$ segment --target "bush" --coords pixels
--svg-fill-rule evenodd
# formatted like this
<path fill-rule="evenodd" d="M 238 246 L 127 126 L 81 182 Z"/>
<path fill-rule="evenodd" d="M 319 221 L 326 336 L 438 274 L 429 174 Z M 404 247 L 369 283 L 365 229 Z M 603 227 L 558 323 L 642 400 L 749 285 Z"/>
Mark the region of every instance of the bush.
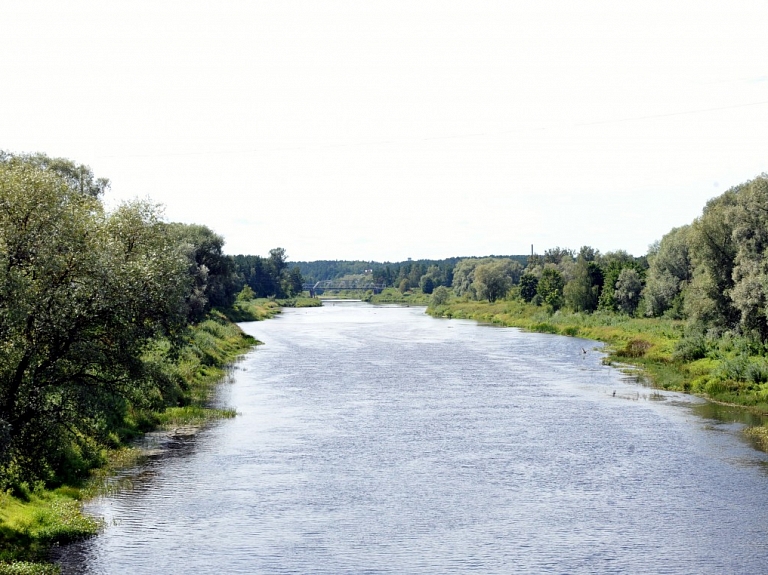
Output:
<path fill-rule="evenodd" d="M 617 351 L 616 355 L 620 357 L 635 358 L 639 358 L 645 356 L 646 353 L 653 345 L 647 341 L 640 339 L 631 339 L 622 350 Z"/>
<path fill-rule="evenodd" d="M 707 353 L 707 347 L 705 338 L 701 335 L 685 336 L 676 343 L 672 356 L 673 360 L 680 361 L 693 361 L 704 358 Z"/>

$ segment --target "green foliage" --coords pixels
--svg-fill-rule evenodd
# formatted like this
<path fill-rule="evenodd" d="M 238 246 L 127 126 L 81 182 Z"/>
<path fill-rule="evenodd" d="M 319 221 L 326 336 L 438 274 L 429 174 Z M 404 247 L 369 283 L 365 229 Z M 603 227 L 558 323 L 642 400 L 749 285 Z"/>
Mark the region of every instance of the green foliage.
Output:
<path fill-rule="evenodd" d="M 247 302 L 253 300 L 256 296 L 254 291 L 249 287 L 251 286 L 246 285 L 242 289 L 236 296 L 236 302 Z"/>
<path fill-rule="evenodd" d="M 188 271 L 191 282 L 191 288 L 186 296 L 188 321 L 195 323 L 202 320 L 206 313 L 215 307 L 227 307 L 233 304 L 238 287 L 234 271 L 234 262 L 230 257 L 223 254 L 224 239 L 205 226 L 175 223 L 168 225 L 170 236 L 188 259 Z"/>
<path fill-rule="evenodd" d="M 236 277 L 231 283 L 236 287 L 246 285 L 253 291 L 256 297 L 266 297 L 289 298 L 302 294 L 304 280 L 300 268 L 295 266 L 289 270 L 286 251 L 282 248 L 275 248 L 271 250 L 268 258 L 252 255 L 237 255 L 231 258 L 233 273 Z"/>
<path fill-rule="evenodd" d="M 537 289 L 537 294 L 541 299 L 543 303 L 551 307 L 552 310 L 557 310 L 563 305 L 563 297 L 564 281 L 561 273 L 555 267 L 545 267 L 538 282 Z"/>
<path fill-rule="evenodd" d="M 599 297 L 598 308 L 607 311 L 621 311 L 632 314 L 639 303 L 640 292 L 634 293 L 638 287 L 636 281 L 640 281 L 640 291 L 644 281 L 645 271 L 643 267 L 625 252 L 620 251 L 606 254 L 602 268 L 604 276 L 604 283 Z M 625 275 L 621 285 L 618 284 L 622 273 L 626 269 L 634 270 L 637 274 Z M 622 290 L 618 295 L 617 290 Z"/>
<path fill-rule="evenodd" d="M 55 565 L 24 561 L 15 561 L 8 563 L 0 563 L 0 575 L 57 575 L 61 570 Z"/>
<path fill-rule="evenodd" d="M 418 288 L 404 292 L 394 288 L 385 288 L 381 293 L 372 295 L 369 301 L 374 304 L 384 304 L 393 303 L 409 305 L 420 305 L 428 306 L 432 300 L 430 294 L 423 294 Z"/>
<path fill-rule="evenodd" d="M 531 302 L 537 294 L 537 290 L 539 279 L 535 276 L 525 272 L 521 277 L 520 282 L 520 295 L 523 300 L 527 302 Z"/>
<path fill-rule="evenodd" d="M 65 183 L 68 188 L 81 194 L 94 198 L 98 198 L 108 189 L 110 184 L 108 179 L 95 177 L 90 167 L 76 163 L 64 158 L 51 158 L 42 153 L 14 155 L 0 150 L 0 164 L 24 164 L 41 171 L 50 173 Z"/>
<path fill-rule="evenodd" d="M 649 254 L 649 267 L 644 295 L 646 302 L 646 314 L 650 316 L 658 316 L 674 308 L 673 315 L 682 318 L 682 304 L 684 291 L 693 278 L 693 264 L 691 260 L 688 235 L 690 230 L 689 225 L 679 228 L 675 228 L 663 237 L 661 241 Z"/>
<path fill-rule="evenodd" d="M 603 276 L 602 271 L 595 262 L 587 260 L 580 255 L 573 270 L 573 278 L 564 287 L 564 299 L 566 306 L 574 311 L 581 312 L 591 312 L 596 310 L 598 306 L 599 296 L 603 283 Z"/>
<path fill-rule="evenodd" d="M 431 294 L 433 292 L 435 285 L 433 280 L 431 276 L 426 274 L 422 276 L 419 282 L 419 286 L 423 293 L 427 294 Z"/>
<path fill-rule="evenodd" d="M 444 305 L 449 302 L 450 296 L 450 291 L 444 286 L 438 286 L 432 294 L 432 297 L 430 305 L 433 306 L 439 306 Z"/>
<path fill-rule="evenodd" d="M 701 334 L 692 334 L 682 338 L 676 343 L 672 357 L 676 361 L 694 361 L 706 357 L 708 349 L 705 337 Z"/>
<path fill-rule="evenodd" d="M 470 299 L 487 299 L 494 301 L 504 296 L 511 287 L 519 282 L 522 272 L 522 267 L 519 262 L 508 258 L 469 258 L 460 261 L 454 269 L 453 280 L 453 288 L 456 295 L 460 297 L 466 297 Z"/>
<path fill-rule="evenodd" d="M 179 337 L 184 324 L 184 300 L 189 284 L 185 260 L 169 236 L 156 207 L 144 202 L 127 203 L 106 215 L 97 199 L 73 189 L 59 175 L 13 159 L 0 165 L 0 265 L 5 272 L 0 279 L 0 334 L 5 352 L 0 360 L 0 419 L 7 434 L 5 460 L 0 462 L 0 476 L 16 476 L 16 480 L 53 478 L 62 443 L 99 435 L 109 419 L 119 417 L 127 401 L 141 396 L 149 378 L 140 357 L 157 336 Z"/>
<path fill-rule="evenodd" d="M 518 283 L 521 273 L 521 267 L 519 263 L 508 260 L 498 260 L 478 265 L 474 271 L 474 279 L 473 283 L 474 291 L 478 298 L 487 299 L 490 303 L 504 297 L 514 283 Z"/>
<path fill-rule="evenodd" d="M 633 268 L 626 267 L 621 270 L 616 282 L 616 289 L 614 293 L 615 303 L 619 310 L 630 315 L 634 314 L 640 302 L 640 298 L 643 285 L 642 279 L 639 273 Z"/>
<path fill-rule="evenodd" d="M 0 492 L 0 573 L 52 573 L 53 567 L 40 562 L 45 560 L 47 548 L 51 545 L 70 542 L 93 535 L 99 530 L 101 524 L 98 520 L 82 514 L 79 501 L 72 496 L 79 494 L 75 491 L 71 493 L 64 490 L 45 491 L 39 488 L 28 490 L 24 498 L 13 497 L 9 492 Z"/>

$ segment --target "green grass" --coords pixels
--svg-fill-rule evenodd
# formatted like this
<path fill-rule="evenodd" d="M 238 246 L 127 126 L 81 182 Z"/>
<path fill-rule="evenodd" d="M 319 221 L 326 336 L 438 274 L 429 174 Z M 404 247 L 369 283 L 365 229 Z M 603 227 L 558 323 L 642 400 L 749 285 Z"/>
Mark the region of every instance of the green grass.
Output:
<path fill-rule="evenodd" d="M 6 493 L 0 494 L 0 573 L 55 573 L 55 567 L 44 563 L 48 548 L 54 544 L 62 544 L 93 535 L 100 529 L 102 523 L 81 513 L 78 490 L 66 487 L 51 491 L 39 487 L 33 490 L 24 490 L 16 496 Z"/>
<path fill-rule="evenodd" d="M 370 294 L 363 299 L 368 302 L 375 304 L 393 303 L 409 305 L 428 305 L 431 298 L 430 294 L 425 294 L 418 288 L 401 293 L 397 288 L 385 288 L 380 294 Z"/>
<path fill-rule="evenodd" d="M 294 308 L 317 307 L 323 306 L 321 299 L 300 296 L 296 297 L 283 299 L 265 298 L 257 298 L 249 300 L 237 300 L 231 309 L 220 310 L 229 320 L 234 322 L 259 321 L 269 319 L 280 313 L 281 308 L 288 307 Z"/>

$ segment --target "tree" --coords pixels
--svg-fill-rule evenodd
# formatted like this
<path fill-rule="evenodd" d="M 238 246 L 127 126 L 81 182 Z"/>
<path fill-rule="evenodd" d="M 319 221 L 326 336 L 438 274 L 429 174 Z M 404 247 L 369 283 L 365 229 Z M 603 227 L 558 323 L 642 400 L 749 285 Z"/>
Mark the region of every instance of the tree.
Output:
<path fill-rule="evenodd" d="M 738 248 L 733 233 L 740 187 L 729 189 L 720 196 L 709 201 L 706 205 L 701 216 L 691 224 L 689 243 L 694 268 L 693 277 L 686 292 L 685 303 L 686 312 L 690 319 L 723 329 L 735 329 L 739 326 L 741 315 L 730 296 L 734 286 L 734 270 Z"/>
<path fill-rule="evenodd" d="M 409 285 L 412 286 L 416 286 L 420 285 L 420 281 L 424 272 L 423 266 L 417 263 L 413 263 L 411 266 L 411 269 L 408 275 Z"/>
<path fill-rule="evenodd" d="M 487 299 L 492 302 L 505 296 L 513 284 L 520 282 L 521 266 L 518 262 L 505 259 L 500 260 L 494 260 L 478 265 L 475 269 L 473 287 L 478 298 Z"/>
<path fill-rule="evenodd" d="M 56 174 L 73 191 L 96 198 L 101 196 L 110 184 L 108 179 L 95 177 L 90 167 L 75 163 L 70 160 L 62 158 L 51 158 L 41 153 L 16 155 L 0 151 L 0 163 L 22 163 L 28 166 Z"/>
<path fill-rule="evenodd" d="M 680 300 L 685 290 L 693 278 L 693 264 L 691 260 L 688 235 L 690 231 L 690 226 L 684 226 L 672 230 L 663 237 L 661 241 L 649 250 L 648 260 L 650 265 L 643 294 L 646 305 L 645 314 L 652 316 L 659 316 L 669 310 L 677 303 L 677 307 L 681 309 Z"/>
<path fill-rule="evenodd" d="M 454 275 L 452 284 L 455 294 L 460 297 L 465 296 L 471 299 L 476 299 L 476 294 L 473 287 L 475 269 L 481 260 L 474 258 L 470 258 L 459 261 L 454 270 Z"/>
<path fill-rule="evenodd" d="M 643 285 L 641 276 L 634 268 L 627 267 L 622 269 L 615 284 L 615 288 L 614 297 L 619 310 L 629 315 L 633 315 L 638 306 Z"/>
<path fill-rule="evenodd" d="M 537 289 L 539 280 L 534 274 L 524 273 L 520 279 L 520 294 L 523 300 L 530 303 L 537 294 Z"/>
<path fill-rule="evenodd" d="M 174 223 L 168 225 L 171 236 L 179 244 L 189 261 L 188 272 L 192 280 L 192 287 L 187 299 L 189 321 L 195 323 L 202 320 L 207 312 L 214 307 L 226 307 L 232 305 L 240 284 L 236 280 L 234 260 L 223 253 L 224 239 L 204 225 Z"/>
<path fill-rule="evenodd" d="M 596 262 L 600 257 L 600 251 L 588 246 L 582 246 L 579 251 L 579 256 L 583 259 L 588 262 Z"/>
<path fill-rule="evenodd" d="M 602 272 L 597 264 L 593 261 L 589 261 L 580 255 L 574 268 L 574 278 L 566 284 L 564 288 L 564 296 L 565 304 L 575 311 L 591 312 L 597 309 L 600 293 L 603 283 L 603 277 Z"/>
<path fill-rule="evenodd" d="M 459 262 L 454 269 L 453 276 L 453 287 L 456 295 L 475 299 L 484 299 L 488 298 L 488 292 L 478 293 L 478 289 L 483 289 L 488 286 L 483 282 L 476 282 L 476 271 L 481 266 L 496 266 L 494 269 L 506 276 L 509 281 L 510 286 L 518 283 L 522 273 L 522 265 L 517 261 L 506 258 L 467 258 Z M 488 269 L 484 272 L 488 278 Z"/>
<path fill-rule="evenodd" d="M 283 290 L 287 295 L 291 296 L 301 295 L 303 288 L 303 280 L 300 268 L 294 265 L 288 273 L 284 285 Z"/>
<path fill-rule="evenodd" d="M 426 274 L 420 279 L 419 286 L 423 293 L 428 294 L 433 293 L 434 287 L 434 282 L 431 276 Z"/>
<path fill-rule="evenodd" d="M 0 163 L 0 312 L 0 341 L 4 342 L 0 362 L 0 425 L 6 438 L 6 463 L 14 468 L 17 480 L 50 478 L 61 456 L 63 438 L 76 442 L 104 431 L 107 418 L 120 416 L 127 400 L 146 402 L 148 395 L 142 391 L 149 381 L 142 356 L 158 335 L 180 335 L 185 325 L 185 296 L 190 286 L 186 259 L 169 236 L 157 208 L 143 201 L 124 204 L 111 214 L 105 214 L 99 201 L 57 173 L 16 157 Z"/>
<path fill-rule="evenodd" d="M 543 303 L 547 304 L 555 311 L 561 307 L 563 302 L 563 294 L 564 282 L 561 273 L 554 267 L 545 267 L 542 273 L 537 286 L 537 295 L 539 295 Z"/>
<path fill-rule="evenodd" d="M 544 253 L 543 259 L 544 263 L 550 263 L 558 265 L 565 260 L 573 261 L 574 253 L 571 249 L 556 247 L 546 250 Z"/>
<path fill-rule="evenodd" d="M 431 301 L 431 305 L 436 306 L 445 305 L 450 298 L 450 292 L 447 287 L 443 286 L 438 286 L 434 291 L 432 295 Z"/>

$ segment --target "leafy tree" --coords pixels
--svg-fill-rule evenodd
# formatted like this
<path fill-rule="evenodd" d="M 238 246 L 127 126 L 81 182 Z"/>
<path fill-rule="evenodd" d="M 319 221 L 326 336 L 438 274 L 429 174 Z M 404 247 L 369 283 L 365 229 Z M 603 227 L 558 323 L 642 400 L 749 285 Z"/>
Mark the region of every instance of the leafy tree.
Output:
<path fill-rule="evenodd" d="M 626 267 L 621 270 L 615 285 L 614 299 L 619 310 L 630 315 L 633 315 L 638 306 L 643 285 L 642 279 L 639 273 L 634 268 Z"/>
<path fill-rule="evenodd" d="M 476 282 L 476 273 L 480 266 L 494 266 L 495 274 L 500 273 L 506 277 L 510 286 L 518 283 L 522 273 L 522 267 L 519 261 L 508 258 L 469 258 L 460 261 L 453 270 L 453 287 L 456 295 L 467 297 L 471 299 L 487 299 L 489 294 L 485 280 L 490 278 L 487 268 L 484 272 L 484 281 Z M 497 297 L 495 288 L 491 288 L 491 297 Z M 478 288 L 486 291 L 479 293 Z"/>
<path fill-rule="evenodd" d="M 544 263 L 550 263 L 558 265 L 565 260 L 573 260 L 574 256 L 574 252 L 570 249 L 555 247 L 545 251 L 543 258 Z"/>
<path fill-rule="evenodd" d="M 269 297 L 273 296 L 284 297 L 301 293 L 304 281 L 300 268 L 288 270 L 287 256 L 284 248 L 275 248 L 271 250 L 268 258 L 252 255 L 237 255 L 232 258 L 236 278 L 233 282 L 233 288 L 243 285 L 248 285 L 258 297 Z"/>
<path fill-rule="evenodd" d="M 416 286 L 420 285 L 420 281 L 424 273 L 424 269 L 422 265 L 418 263 L 413 263 L 408 274 L 409 286 Z"/>
<path fill-rule="evenodd" d="M 633 269 L 639 273 L 642 282 L 644 281 L 645 271 L 641 263 L 639 263 L 630 255 L 622 251 L 608 253 L 604 257 L 601 268 L 604 275 L 604 279 L 603 288 L 600 293 L 598 308 L 607 311 L 619 311 L 619 304 L 616 299 L 616 284 L 623 269 Z"/>
<path fill-rule="evenodd" d="M 443 286 L 438 286 L 434 291 L 432 295 L 431 302 L 432 306 L 437 306 L 446 304 L 450 298 L 450 292 L 447 287 Z"/>
<path fill-rule="evenodd" d="M 689 239 L 694 272 L 690 287 L 686 290 L 685 309 L 691 320 L 724 329 L 735 329 L 739 326 L 741 315 L 730 296 L 734 286 L 734 270 L 738 248 L 733 233 L 734 223 L 740 188 L 736 187 L 708 202 L 701 217 L 694 221 L 691 227 Z"/>
<path fill-rule="evenodd" d="M 675 305 L 680 308 L 680 300 L 685 290 L 693 278 L 693 264 L 691 260 L 688 235 L 690 231 L 690 225 L 679 228 L 675 228 L 665 235 L 659 243 L 650 250 L 648 258 L 650 265 L 648 272 L 646 285 L 643 293 L 646 304 L 645 314 L 653 316 L 659 316 L 669 310 Z"/>
<path fill-rule="evenodd" d="M 255 299 L 256 295 L 254 291 L 247 285 L 242 288 L 242 290 L 236 295 L 236 300 L 239 301 L 246 302 Z"/>
<path fill-rule="evenodd" d="M 403 293 L 407 292 L 410 288 L 409 280 L 406 278 L 402 278 L 400 281 L 399 286 L 398 288 L 401 293 Z"/>
<path fill-rule="evenodd" d="M 550 306 L 553 310 L 557 310 L 562 306 L 563 300 L 563 294 L 564 282 L 561 273 L 554 267 L 545 267 L 542 273 L 537 286 L 537 295 L 541 298 L 542 302 Z"/>
<path fill-rule="evenodd" d="M 475 292 L 480 298 L 487 299 L 490 303 L 505 296 L 512 285 L 512 282 L 506 271 L 504 263 L 500 262 L 495 262 L 480 265 L 475 269 L 474 280 Z"/>
<path fill-rule="evenodd" d="M 602 288 L 604 279 L 601 268 L 593 261 L 589 261 L 580 255 L 574 268 L 574 278 L 566 284 L 564 288 L 564 298 L 566 305 L 575 311 L 591 312 L 597 309 L 600 292 Z"/>
<path fill-rule="evenodd" d="M 288 273 L 284 284 L 283 291 L 289 296 L 293 296 L 300 295 L 303 290 L 303 280 L 300 269 L 294 265 Z"/>
<path fill-rule="evenodd" d="M 473 289 L 478 298 L 487 299 L 492 302 L 505 296 L 513 284 L 519 283 L 522 267 L 518 262 L 507 259 L 498 259 L 496 260 L 490 260 L 475 267 L 474 276 Z"/>
<path fill-rule="evenodd" d="M 434 282 L 431 275 L 426 274 L 420 278 L 419 286 L 423 293 L 428 294 L 432 294 L 435 286 Z"/>
<path fill-rule="evenodd" d="M 253 290 L 257 297 L 268 297 L 276 294 L 276 279 L 273 274 L 272 269 L 267 259 L 253 255 L 236 255 L 233 259 L 236 272 L 240 279 L 243 285 L 247 285 Z"/>
<path fill-rule="evenodd" d="M 169 225 L 170 235 L 181 247 L 189 261 L 188 272 L 192 280 L 192 287 L 187 299 L 189 321 L 194 323 L 202 320 L 207 312 L 214 307 L 226 307 L 232 305 L 239 286 L 235 274 L 235 266 L 232 258 L 223 254 L 224 239 L 204 225 L 174 223 Z"/>
<path fill-rule="evenodd" d="M 75 163 L 70 160 L 62 158 L 53 158 L 41 153 L 16 155 L 0 151 L 0 163 L 20 163 L 56 174 L 73 191 L 78 191 L 83 194 L 96 198 L 100 197 L 109 186 L 109 180 L 105 178 L 96 178 L 90 167 Z"/>
<path fill-rule="evenodd" d="M 596 262 L 600 257 L 600 251 L 588 246 L 582 246 L 579 251 L 579 256 L 583 259 L 588 262 Z"/>
<path fill-rule="evenodd" d="M 23 159 L 13 158 L 0 163 L 0 317 L 0 341 L 4 342 L 0 365 L 0 427 L 7 431 L 4 475 L 14 468 L 17 479 L 50 479 L 64 443 L 100 434 L 108 418 L 121 413 L 127 400 L 143 401 L 146 396 L 141 389 L 149 381 L 142 356 L 158 335 L 179 335 L 185 324 L 185 296 L 189 288 L 186 259 L 169 236 L 156 207 L 142 201 L 125 204 L 111 214 L 105 214 L 98 200 L 53 170 L 45 169 Z"/>
<path fill-rule="evenodd" d="M 476 293 L 473 286 L 475 269 L 480 263 L 479 259 L 469 258 L 471 259 L 465 259 L 459 262 L 454 269 L 454 275 L 452 284 L 455 294 L 460 297 L 466 296 L 472 299 L 476 299 Z"/>
<path fill-rule="evenodd" d="M 520 279 L 520 294 L 523 300 L 530 303 L 537 294 L 537 290 L 539 279 L 535 276 L 525 272 Z"/>

